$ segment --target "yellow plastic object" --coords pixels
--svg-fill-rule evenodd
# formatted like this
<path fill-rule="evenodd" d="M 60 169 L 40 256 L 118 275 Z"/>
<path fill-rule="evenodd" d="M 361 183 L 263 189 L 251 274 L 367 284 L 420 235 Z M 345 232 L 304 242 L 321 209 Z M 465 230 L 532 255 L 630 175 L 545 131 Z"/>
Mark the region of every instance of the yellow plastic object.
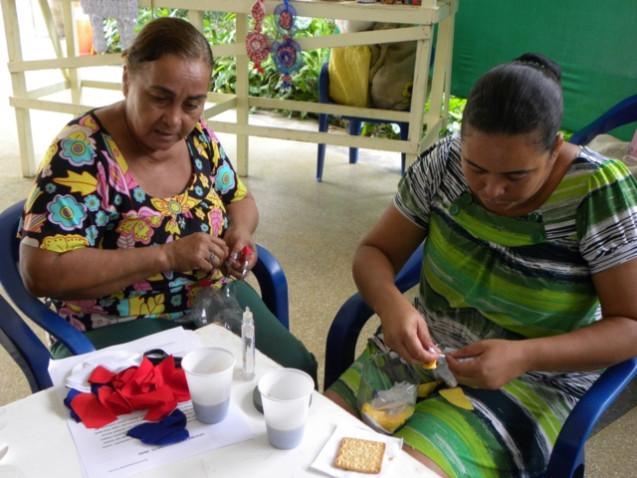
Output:
<path fill-rule="evenodd" d="M 388 432 L 392 433 L 407 421 L 412 414 L 414 413 L 415 407 L 411 406 L 407 406 L 397 413 L 390 413 L 384 410 L 374 408 L 369 402 L 362 404 L 361 413 L 367 416 L 376 422 L 381 427 Z"/>
<path fill-rule="evenodd" d="M 438 386 L 441 382 L 437 380 L 436 381 L 432 381 L 424 383 L 418 385 L 417 394 L 418 398 L 424 398 L 431 394 Z"/>
<path fill-rule="evenodd" d="M 434 360 L 428 363 L 423 363 L 422 366 L 425 369 L 436 369 L 437 367 L 437 359 L 434 359 Z"/>
<path fill-rule="evenodd" d="M 331 50 L 328 67 L 329 75 L 329 95 L 332 100 L 339 104 L 351 106 L 364 107 L 368 105 L 369 97 L 369 74 L 371 59 L 371 50 L 367 45 L 359 46 L 336 47 Z"/>
<path fill-rule="evenodd" d="M 440 395 L 444 398 L 450 403 L 460 408 L 471 411 L 475 409 L 471 402 L 466 396 L 463 391 L 461 387 L 452 388 L 440 390 Z"/>

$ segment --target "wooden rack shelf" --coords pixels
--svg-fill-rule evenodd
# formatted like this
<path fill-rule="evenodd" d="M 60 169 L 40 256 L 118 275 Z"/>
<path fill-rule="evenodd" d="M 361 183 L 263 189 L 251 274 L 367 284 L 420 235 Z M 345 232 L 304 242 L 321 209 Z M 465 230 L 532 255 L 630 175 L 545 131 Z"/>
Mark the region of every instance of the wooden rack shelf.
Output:
<path fill-rule="evenodd" d="M 214 131 L 236 134 L 237 168 L 240 174 L 247 175 L 249 171 L 248 138 L 252 136 L 360 147 L 406 153 L 408 165 L 414 160 L 418 152 L 434 142 L 447 119 L 455 13 L 457 9 L 457 0 L 423 0 L 422 5 L 359 4 L 354 1 L 290 0 L 299 16 L 351 20 L 380 21 L 406 25 L 400 28 L 298 39 L 303 49 L 328 48 L 339 46 L 417 41 L 416 61 L 410 110 L 406 112 L 249 96 L 248 85 L 249 62 L 243 40 L 249 30 L 249 13 L 254 0 L 139 0 L 139 7 L 165 7 L 187 9 L 189 21 L 202 28 L 204 11 L 236 12 L 236 43 L 212 45 L 214 56 L 235 56 L 237 64 L 236 95 L 209 93 L 210 106 L 206 108 L 204 114 Z M 98 105 L 81 104 L 82 88 L 121 89 L 120 83 L 80 79 L 80 72 L 86 68 L 122 64 L 122 57 L 116 54 L 77 56 L 75 46 L 72 0 L 62 0 L 65 34 L 64 50 L 57 34 L 47 0 L 38 0 L 55 52 L 55 59 L 23 60 L 21 35 L 16 5 L 23 0 L 1 0 L 13 90 L 9 103 L 15 108 L 23 176 L 35 175 L 37 164 L 34 154 L 30 110 L 43 110 L 78 115 Z M 407 141 L 349 136 L 343 134 L 310 132 L 296 129 L 253 125 L 249 123 L 249 112 L 251 107 L 386 119 L 409 122 L 409 136 Z M 40 70 L 60 70 L 65 80 L 32 90 L 26 88 L 26 74 Z M 71 91 L 71 101 L 47 101 L 46 96 L 65 90 Z M 433 33 L 436 26 L 438 31 L 430 86 L 428 85 Z M 215 120 L 216 116 L 230 109 L 236 110 L 236 122 Z M 281 1 L 265 0 L 266 14 L 271 13 Z M 424 112 L 425 100 L 429 98 L 429 110 Z"/>

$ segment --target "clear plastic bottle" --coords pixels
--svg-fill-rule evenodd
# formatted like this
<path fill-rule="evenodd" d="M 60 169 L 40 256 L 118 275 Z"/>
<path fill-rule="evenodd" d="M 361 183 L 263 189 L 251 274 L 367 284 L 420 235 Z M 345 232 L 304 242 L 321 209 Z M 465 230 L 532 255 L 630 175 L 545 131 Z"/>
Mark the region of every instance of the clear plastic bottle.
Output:
<path fill-rule="evenodd" d="M 248 306 L 243 313 L 241 329 L 242 351 L 242 378 L 245 380 L 252 380 L 255 375 L 255 329 L 253 315 Z"/>

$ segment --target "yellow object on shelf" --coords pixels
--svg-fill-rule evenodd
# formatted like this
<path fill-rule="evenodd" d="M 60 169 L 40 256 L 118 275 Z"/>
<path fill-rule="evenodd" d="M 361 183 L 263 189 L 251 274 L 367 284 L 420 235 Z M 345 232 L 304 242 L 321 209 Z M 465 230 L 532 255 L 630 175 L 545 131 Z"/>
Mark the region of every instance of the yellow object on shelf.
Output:
<path fill-rule="evenodd" d="M 331 50 L 328 67 L 329 75 L 329 95 L 332 100 L 339 104 L 351 106 L 364 107 L 368 105 L 369 97 L 369 74 L 371 58 L 371 50 L 367 45 L 359 46 L 336 47 Z"/>

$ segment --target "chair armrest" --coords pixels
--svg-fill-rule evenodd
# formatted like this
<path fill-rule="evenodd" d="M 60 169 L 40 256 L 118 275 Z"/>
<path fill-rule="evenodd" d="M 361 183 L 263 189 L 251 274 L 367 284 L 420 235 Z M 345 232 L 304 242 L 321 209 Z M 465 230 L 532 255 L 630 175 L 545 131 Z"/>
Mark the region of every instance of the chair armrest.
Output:
<path fill-rule="evenodd" d="M 324 385 L 325 390 L 330 387 L 354 360 L 356 342 L 361 330 L 367 321 L 375 313 L 365 302 L 360 294 L 356 293 L 343 304 L 337 313 L 329 329 L 326 346 Z"/>
<path fill-rule="evenodd" d="M 96 350 L 94 345 L 85 334 L 77 329 L 63 318 L 49 309 L 46 305 L 35 298 L 31 298 L 32 303 L 22 303 L 20 308 L 26 316 L 61 342 L 75 355 L 91 352 Z"/>
<path fill-rule="evenodd" d="M 421 244 L 412 254 L 396 276 L 395 281 L 396 286 L 401 292 L 405 292 L 415 285 L 419 283 L 423 257 L 423 244 Z"/>
<path fill-rule="evenodd" d="M 73 354 L 80 354 L 95 350 L 94 346 L 87 337 L 62 318 L 53 312 L 39 300 L 28 292 L 24 286 L 18 270 L 19 252 L 19 242 L 16 238 L 17 229 L 23 207 L 24 200 L 12 205 L 0 214 L 0 250 L 5 251 L 6 255 L 4 260 L 0 261 L 0 282 L 6 293 L 17 309 L 34 322 L 62 342 Z"/>
<path fill-rule="evenodd" d="M 355 351 L 357 338 L 364 325 L 374 312 L 365 302 L 360 294 L 356 293 L 343 304 L 337 313 L 329 329 L 326 345 L 326 351 L 324 385 L 324 390 L 330 387 L 354 360 Z M 423 248 L 421 244 L 413 253 L 396 276 L 395 283 L 400 292 L 404 292 L 418 283 L 423 254 Z"/>
<path fill-rule="evenodd" d="M 569 141 L 574 144 L 581 145 L 589 143 L 596 135 L 608 132 L 622 125 L 637 121 L 637 95 L 633 95 L 619 102 L 598 118 L 577 132 L 572 135 Z"/>
<path fill-rule="evenodd" d="M 555 445 L 545 474 L 545 478 L 561 478 L 575 476 L 575 471 L 584 464 L 584 446 L 593 428 L 599 419 L 617 398 L 637 373 L 637 358 L 632 358 L 608 368 L 582 397 L 569 415 L 559 434 Z"/>
<path fill-rule="evenodd" d="M 0 343 L 19 366 L 25 375 L 33 393 L 52 386 L 52 382 L 48 372 L 48 366 L 50 354 L 47 348 L 24 321 L 2 296 L 0 296 Z"/>
<path fill-rule="evenodd" d="M 287 329 L 289 328 L 288 289 L 286 276 L 280 264 L 274 256 L 263 246 L 257 244 L 257 251 L 258 259 L 252 271 L 256 278 L 260 287 L 262 299 L 271 312 L 275 315 L 281 324 Z"/>

